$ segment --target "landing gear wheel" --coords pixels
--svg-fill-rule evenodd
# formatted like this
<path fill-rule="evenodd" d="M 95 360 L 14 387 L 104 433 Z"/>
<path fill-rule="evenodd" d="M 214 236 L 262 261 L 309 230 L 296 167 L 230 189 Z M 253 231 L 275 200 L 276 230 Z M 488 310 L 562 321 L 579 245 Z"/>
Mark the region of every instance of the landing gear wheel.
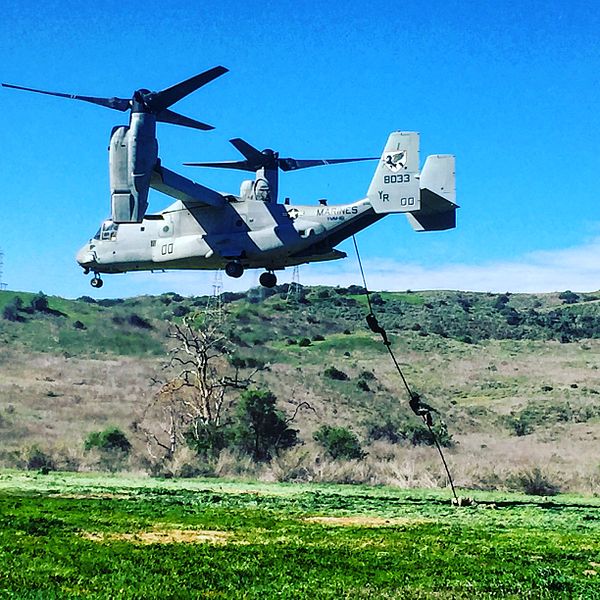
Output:
<path fill-rule="evenodd" d="M 265 272 L 260 275 L 259 281 L 261 285 L 267 288 L 273 288 L 277 283 L 277 279 L 275 274 L 271 272 Z"/>
<path fill-rule="evenodd" d="M 103 285 L 103 281 L 100 277 L 96 276 L 90 281 L 92 287 L 97 288 L 101 288 Z"/>
<path fill-rule="evenodd" d="M 230 261 L 232 262 L 227 263 L 225 267 L 225 271 L 228 276 L 234 278 L 239 278 L 244 274 L 244 269 L 242 265 L 238 262 Z"/>

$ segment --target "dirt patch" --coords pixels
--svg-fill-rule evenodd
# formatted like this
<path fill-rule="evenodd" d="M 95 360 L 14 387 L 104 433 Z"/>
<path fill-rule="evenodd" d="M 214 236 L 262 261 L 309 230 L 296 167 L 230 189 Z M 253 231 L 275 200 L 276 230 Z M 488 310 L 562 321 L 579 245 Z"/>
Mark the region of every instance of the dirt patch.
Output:
<path fill-rule="evenodd" d="M 166 528 L 156 528 L 148 531 L 141 531 L 133 533 L 101 533 L 85 532 L 81 535 L 86 539 L 98 542 L 117 541 L 126 541 L 135 544 L 145 545 L 154 544 L 191 543 L 197 544 L 201 543 L 218 544 L 223 544 L 227 542 L 232 533 L 222 531 Z"/>
<path fill-rule="evenodd" d="M 304 521 L 326 525 L 337 526 L 379 527 L 386 527 L 408 525 L 416 525 L 426 523 L 431 521 L 427 519 L 395 518 L 388 518 L 372 516 L 315 516 L 305 518 Z"/>
<path fill-rule="evenodd" d="M 89 493 L 52 493 L 48 494 L 49 497 L 71 499 L 130 499 L 133 494 L 121 493 L 99 492 L 91 492 Z"/>

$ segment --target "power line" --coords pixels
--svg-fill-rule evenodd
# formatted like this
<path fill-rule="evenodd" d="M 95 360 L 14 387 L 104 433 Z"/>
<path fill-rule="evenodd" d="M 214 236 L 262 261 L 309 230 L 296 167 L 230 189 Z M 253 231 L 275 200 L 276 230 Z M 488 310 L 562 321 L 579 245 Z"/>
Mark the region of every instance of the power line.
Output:
<path fill-rule="evenodd" d="M 293 271 L 292 280 L 288 287 L 286 298 L 286 301 L 298 301 L 300 297 L 301 285 L 300 283 L 299 268 L 298 266 L 294 266 Z"/>
<path fill-rule="evenodd" d="M 7 288 L 7 284 L 3 282 L 3 260 L 4 254 L 2 250 L 0 248 L 0 290 L 4 290 Z"/>
<path fill-rule="evenodd" d="M 223 305 L 222 301 L 223 283 L 222 271 L 218 270 L 215 272 L 212 287 L 212 295 L 208 297 L 205 312 L 205 316 L 214 322 L 221 324 L 223 320 Z"/>

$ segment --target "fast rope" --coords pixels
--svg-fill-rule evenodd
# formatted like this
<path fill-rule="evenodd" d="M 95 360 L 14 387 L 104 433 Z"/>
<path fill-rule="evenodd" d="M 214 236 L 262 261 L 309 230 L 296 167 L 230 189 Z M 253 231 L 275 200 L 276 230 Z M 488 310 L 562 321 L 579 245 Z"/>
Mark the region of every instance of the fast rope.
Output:
<path fill-rule="evenodd" d="M 397 371 L 403 383 L 409 398 L 409 406 L 416 415 L 422 418 L 430 433 L 439 453 L 449 481 L 456 504 L 460 504 L 454 485 L 449 468 L 445 459 L 441 446 L 433 429 L 433 417 L 431 413 L 438 411 L 421 400 L 420 394 L 412 391 L 404 374 L 391 348 L 391 343 L 384 328 L 379 323 L 374 313 L 359 251 L 355 236 L 352 237 L 365 292 L 369 313 L 366 317 L 366 321 L 369 329 L 375 333 L 380 334 Z"/>

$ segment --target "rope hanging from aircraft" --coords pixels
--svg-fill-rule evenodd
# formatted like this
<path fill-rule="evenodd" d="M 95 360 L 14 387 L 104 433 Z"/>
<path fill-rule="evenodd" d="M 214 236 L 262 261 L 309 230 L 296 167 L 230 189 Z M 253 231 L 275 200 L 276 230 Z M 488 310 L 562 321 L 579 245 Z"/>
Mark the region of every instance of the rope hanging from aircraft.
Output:
<path fill-rule="evenodd" d="M 433 419 L 432 412 L 438 412 L 437 410 L 422 401 L 420 395 L 416 392 L 412 391 L 406 378 L 397 360 L 391 347 L 391 343 L 384 328 L 379 323 L 374 313 L 362 263 L 355 235 L 352 237 L 365 292 L 369 313 L 366 317 L 366 321 L 368 326 L 371 331 L 380 335 L 384 344 L 403 383 L 409 398 L 409 406 L 416 415 L 422 418 L 430 433 L 439 453 L 450 484 L 456 505 L 461 505 L 456 492 L 451 474 L 440 444 L 438 438 L 433 429 Z"/>

